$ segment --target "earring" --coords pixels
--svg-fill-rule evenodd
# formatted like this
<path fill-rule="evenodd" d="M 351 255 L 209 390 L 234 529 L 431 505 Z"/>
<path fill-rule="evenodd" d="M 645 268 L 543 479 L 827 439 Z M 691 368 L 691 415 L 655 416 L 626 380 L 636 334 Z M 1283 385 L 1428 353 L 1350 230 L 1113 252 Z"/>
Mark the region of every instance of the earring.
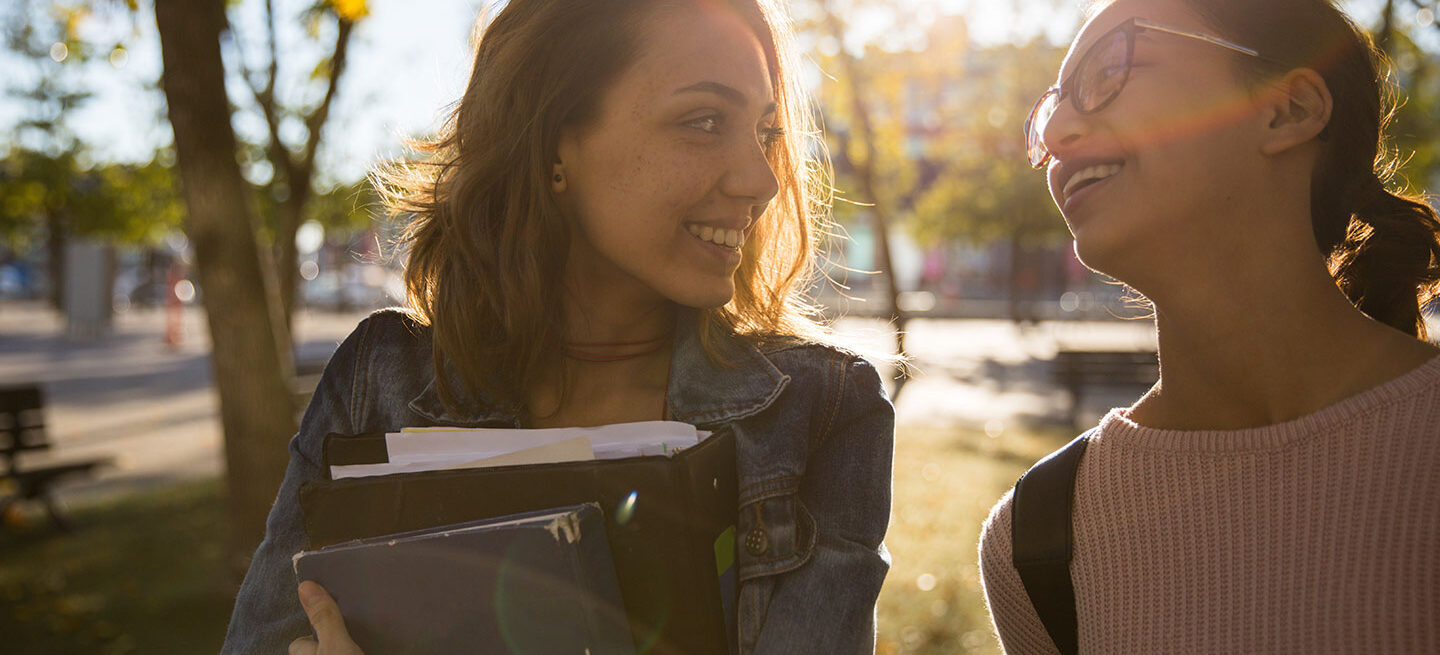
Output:
<path fill-rule="evenodd" d="M 561 173 L 554 173 L 553 179 L 555 183 L 559 183 L 563 182 L 564 178 Z"/>
<path fill-rule="evenodd" d="M 562 171 L 562 167 L 559 163 L 554 166 L 552 178 L 554 192 L 559 193 L 565 191 L 566 187 L 565 181 L 565 177 Z"/>

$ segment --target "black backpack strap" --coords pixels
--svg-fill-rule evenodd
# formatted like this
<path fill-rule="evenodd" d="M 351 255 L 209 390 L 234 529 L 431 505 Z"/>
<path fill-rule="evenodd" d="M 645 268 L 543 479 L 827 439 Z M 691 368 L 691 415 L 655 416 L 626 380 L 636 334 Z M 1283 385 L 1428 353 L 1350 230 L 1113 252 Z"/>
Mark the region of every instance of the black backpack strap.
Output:
<path fill-rule="evenodd" d="M 1016 483 L 1011 506 L 1012 540 L 1012 560 L 1035 610 L 1061 655 L 1073 654 L 1078 651 L 1078 631 L 1074 590 L 1069 571 L 1073 543 L 1072 512 L 1075 481 L 1079 465 L 1091 433 L 1087 432 L 1031 467 Z"/>

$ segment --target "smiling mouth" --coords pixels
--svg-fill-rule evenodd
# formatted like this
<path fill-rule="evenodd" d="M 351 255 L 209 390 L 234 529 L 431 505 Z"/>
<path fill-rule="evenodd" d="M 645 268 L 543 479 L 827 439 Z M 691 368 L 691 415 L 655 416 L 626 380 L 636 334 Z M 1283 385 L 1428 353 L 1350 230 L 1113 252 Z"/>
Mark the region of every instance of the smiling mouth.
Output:
<path fill-rule="evenodd" d="M 744 232 L 740 230 L 729 229 L 691 223 L 686 225 L 686 229 L 697 239 L 714 245 L 739 251 L 744 242 Z"/>
<path fill-rule="evenodd" d="M 1071 175 L 1064 185 L 1062 193 L 1067 200 L 1078 191 L 1110 178 L 1119 172 L 1123 167 L 1123 163 L 1114 163 L 1110 164 L 1101 164 L 1088 166 Z"/>

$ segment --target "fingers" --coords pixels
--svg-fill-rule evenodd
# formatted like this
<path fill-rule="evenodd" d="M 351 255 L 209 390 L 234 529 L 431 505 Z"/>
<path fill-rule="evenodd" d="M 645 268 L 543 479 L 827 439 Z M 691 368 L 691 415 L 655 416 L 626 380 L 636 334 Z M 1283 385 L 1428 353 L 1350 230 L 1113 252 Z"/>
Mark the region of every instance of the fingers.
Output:
<path fill-rule="evenodd" d="M 317 655 L 318 650 L 318 646 L 314 638 L 306 636 L 292 641 L 288 649 L 288 655 Z"/>
<path fill-rule="evenodd" d="M 325 590 L 319 585 L 311 581 L 305 581 L 300 584 L 298 591 L 300 599 L 318 639 L 318 643 L 312 640 L 313 648 L 307 651 L 307 644 L 300 643 L 310 638 L 299 639 L 291 643 L 291 655 L 310 655 L 311 653 L 327 655 L 362 655 L 360 650 L 351 639 L 345 626 L 338 606 Z M 302 650 L 296 653 L 297 644 Z"/>

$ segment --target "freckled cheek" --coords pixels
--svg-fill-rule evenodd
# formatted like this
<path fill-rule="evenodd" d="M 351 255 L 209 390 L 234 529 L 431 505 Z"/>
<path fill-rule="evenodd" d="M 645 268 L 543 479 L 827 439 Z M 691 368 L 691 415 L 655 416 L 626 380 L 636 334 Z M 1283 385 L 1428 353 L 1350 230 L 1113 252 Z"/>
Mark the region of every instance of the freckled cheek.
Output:
<path fill-rule="evenodd" d="M 631 190 L 638 209 L 643 205 L 652 215 L 645 217 L 650 221 L 682 221 L 698 217 L 690 215 L 703 205 L 713 184 L 709 184 L 705 165 L 694 158 L 672 153 L 649 153 L 635 159 L 630 170 Z"/>

